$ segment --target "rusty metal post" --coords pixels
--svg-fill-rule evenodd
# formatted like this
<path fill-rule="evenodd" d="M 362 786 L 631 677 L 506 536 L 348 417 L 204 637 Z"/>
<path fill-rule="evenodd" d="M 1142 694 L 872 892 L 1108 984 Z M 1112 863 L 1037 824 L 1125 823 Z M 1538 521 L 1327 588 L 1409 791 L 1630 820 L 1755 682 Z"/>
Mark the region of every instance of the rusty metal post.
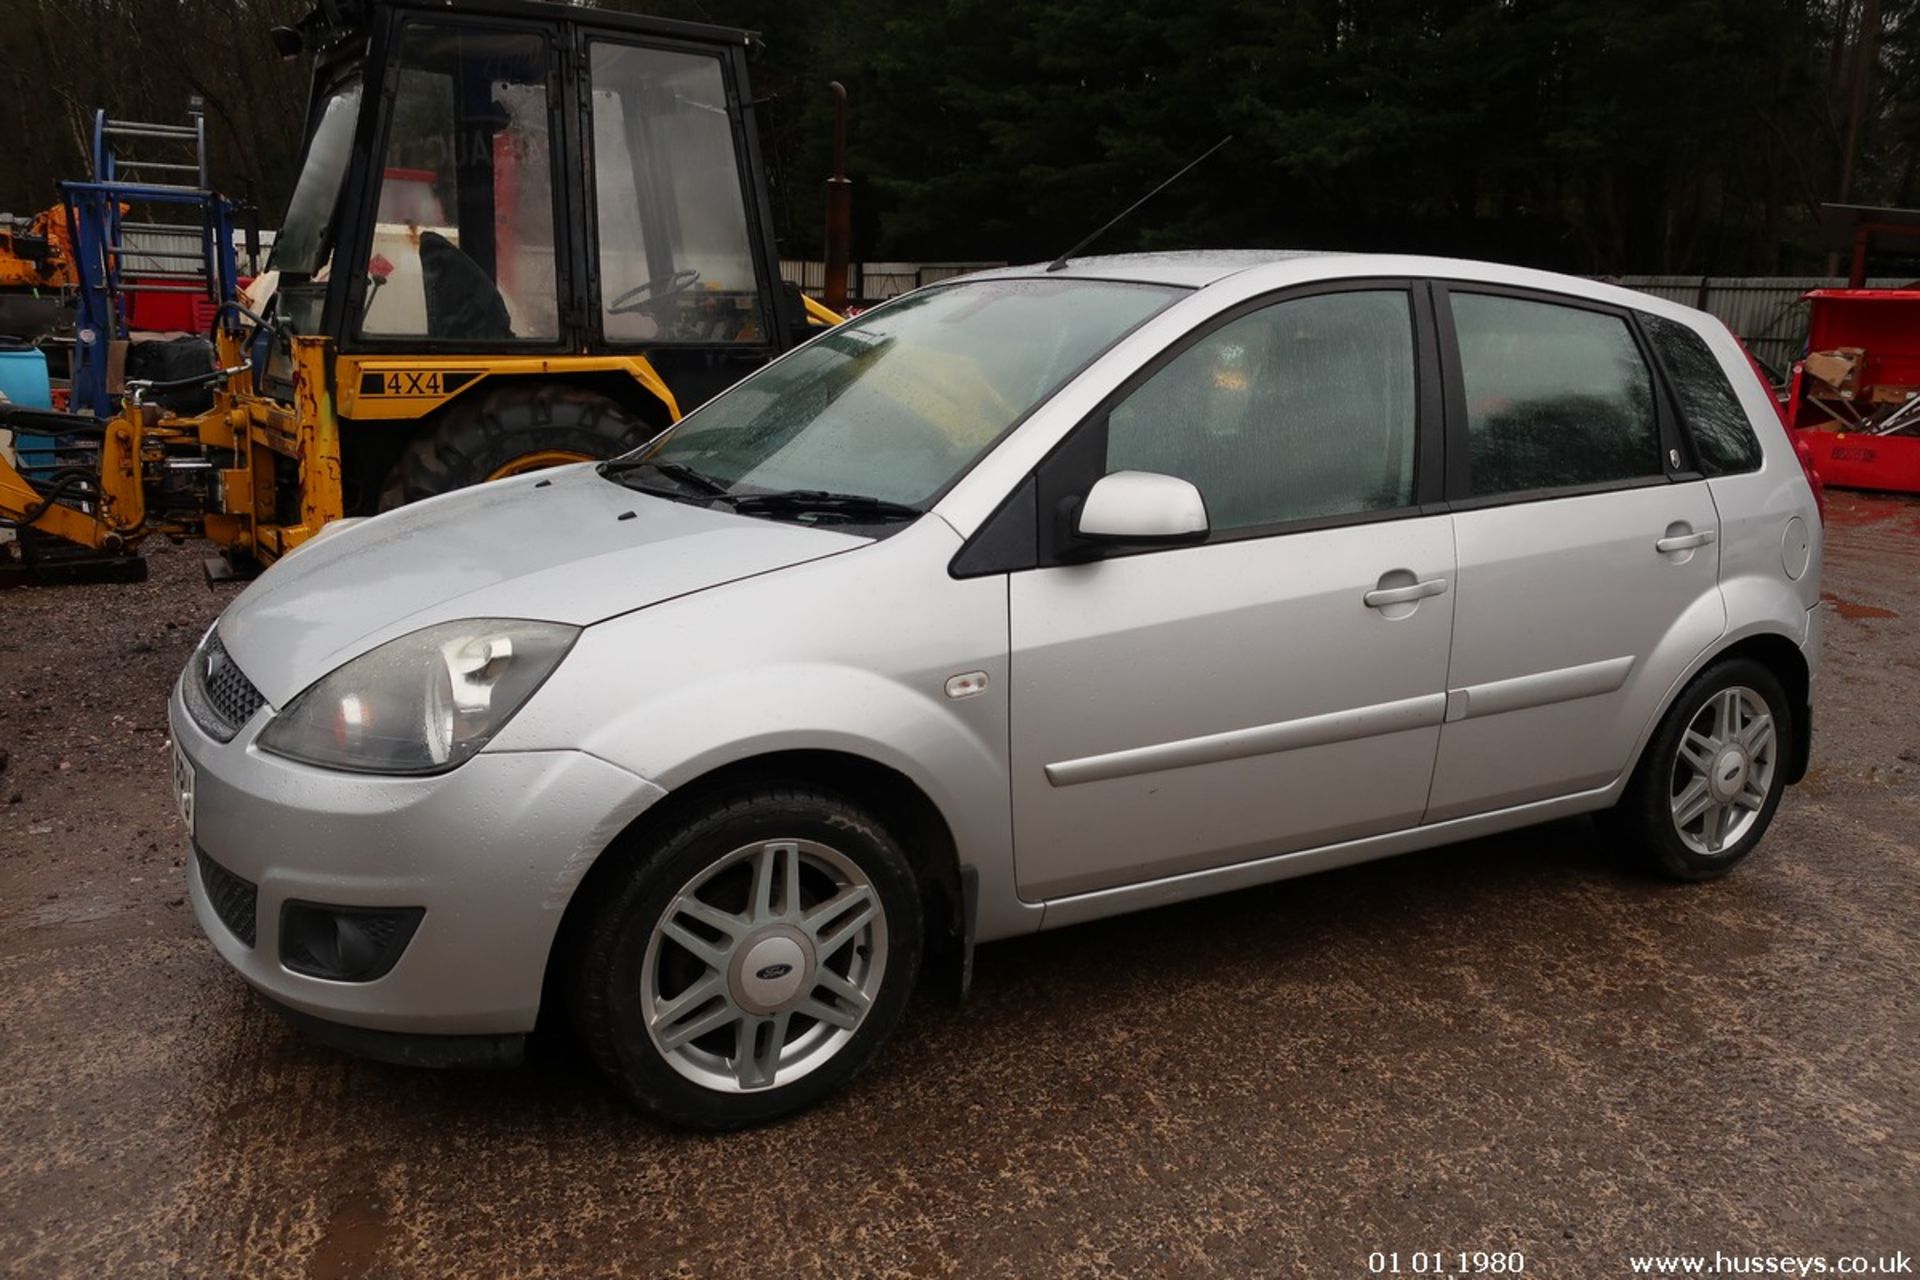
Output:
<path fill-rule="evenodd" d="M 835 99 L 835 112 L 833 158 L 834 171 L 827 184 L 826 222 L 825 228 L 823 301 L 830 310 L 844 313 L 847 303 L 851 231 L 851 185 L 846 173 L 848 99 L 845 87 L 839 81 L 830 83 Z"/>
<path fill-rule="evenodd" d="M 1881 0 L 1863 0 L 1861 17 L 1851 53 L 1852 65 L 1848 90 L 1848 113 L 1841 158 L 1841 171 L 1837 203 L 1844 205 L 1852 202 L 1861 129 L 1882 31 Z M 1864 250 L 1856 243 L 1852 274 L 1864 279 Z M 1830 276 L 1837 274 L 1840 254 L 1836 251 L 1829 251 L 1825 273 Z M 1861 284 L 1849 284 L 1850 288 L 1860 288 Z"/>

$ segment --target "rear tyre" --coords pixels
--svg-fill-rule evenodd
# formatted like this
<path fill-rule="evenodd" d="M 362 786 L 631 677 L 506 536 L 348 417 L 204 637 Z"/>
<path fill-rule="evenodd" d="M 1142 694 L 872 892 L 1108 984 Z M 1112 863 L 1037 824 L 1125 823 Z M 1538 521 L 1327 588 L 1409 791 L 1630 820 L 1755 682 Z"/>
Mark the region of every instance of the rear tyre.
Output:
<path fill-rule="evenodd" d="M 641 443 L 657 430 L 604 394 L 563 385 L 529 385 L 508 383 L 448 406 L 433 429 L 408 443 L 381 490 L 380 510 L 542 467 L 614 456 Z"/>
<path fill-rule="evenodd" d="M 872 1056 L 903 1015 L 921 960 L 922 921 L 915 875 L 899 844 L 872 815 L 834 795 L 801 788 L 771 787 L 725 794 L 641 852 L 605 891 L 585 928 L 569 993 L 574 1019 L 591 1057 L 628 1099 L 670 1122 L 722 1131 L 761 1123 L 811 1105 L 843 1086 Z"/>
<path fill-rule="evenodd" d="M 1657 729 L 1616 809 L 1602 816 L 1602 831 L 1622 839 L 1658 871 L 1679 880 L 1700 881 L 1722 876 L 1751 852 L 1768 829 L 1785 787 L 1787 746 L 1794 740 L 1790 705 L 1778 680 L 1768 668 L 1749 658 L 1721 661 L 1700 674 L 1683 691 Z"/>

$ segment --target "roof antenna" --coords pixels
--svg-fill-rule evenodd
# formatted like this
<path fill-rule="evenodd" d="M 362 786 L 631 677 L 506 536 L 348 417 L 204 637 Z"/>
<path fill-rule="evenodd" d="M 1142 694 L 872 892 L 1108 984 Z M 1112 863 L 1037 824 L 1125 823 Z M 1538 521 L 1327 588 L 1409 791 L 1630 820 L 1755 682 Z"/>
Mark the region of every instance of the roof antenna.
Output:
<path fill-rule="evenodd" d="M 1232 141 L 1233 135 L 1229 134 L 1209 148 L 1113 218 L 1054 260 L 1045 270 L 1049 273 L 1064 269 L 1072 257 L 1076 256 L 1110 229 L 1206 159 Z"/>

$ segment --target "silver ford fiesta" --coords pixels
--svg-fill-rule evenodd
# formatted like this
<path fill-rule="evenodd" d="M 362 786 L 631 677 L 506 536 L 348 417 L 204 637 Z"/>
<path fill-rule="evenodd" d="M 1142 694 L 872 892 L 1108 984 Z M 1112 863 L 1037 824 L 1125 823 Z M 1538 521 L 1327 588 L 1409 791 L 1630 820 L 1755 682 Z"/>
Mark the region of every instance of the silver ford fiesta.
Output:
<path fill-rule="evenodd" d="M 1592 811 L 1618 846 L 1685 880 L 1721 875 L 1753 850 L 1808 757 L 1819 651 L 1821 519 L 1816 487 L 1734 337 L 1704 314 L 1605 285 L 1506 267 L 1422 258 L 1211 253 L 1107 258 L 991 273 L 917 291 L 824 334 L 619 459 L 515 477 L 326 530 L 248 587 L 204 639 L 170 700 L 176 788 L 192 839 L 190 900 L 217 950 L 266 998 L 321 1039 L 396 1062 L 512 1062 L 547 999 L 561 1003 L 615 1088 L 673 1121 L 719 1129 L 756 1123 L 813 1103 L 842 1085 L 880 1048 L 923 972 L 963 990 L 974 944 Z"/>

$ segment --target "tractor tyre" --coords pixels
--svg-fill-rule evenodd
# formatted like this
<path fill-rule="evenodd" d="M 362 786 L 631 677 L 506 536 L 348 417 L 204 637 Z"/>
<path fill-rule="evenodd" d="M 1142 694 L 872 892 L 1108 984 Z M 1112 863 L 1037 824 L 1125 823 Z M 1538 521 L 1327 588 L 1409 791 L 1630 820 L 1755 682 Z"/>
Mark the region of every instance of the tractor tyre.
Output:
<path fill-rule="evenodd" d="M 548 467 L 615 456 L 640 444 L 660 429 L 601 393 L 564 385 L 506 385 L 452 404 L 434 424 L 407 445 L 381 488 L 381 511 L 469 486 Z"/>

